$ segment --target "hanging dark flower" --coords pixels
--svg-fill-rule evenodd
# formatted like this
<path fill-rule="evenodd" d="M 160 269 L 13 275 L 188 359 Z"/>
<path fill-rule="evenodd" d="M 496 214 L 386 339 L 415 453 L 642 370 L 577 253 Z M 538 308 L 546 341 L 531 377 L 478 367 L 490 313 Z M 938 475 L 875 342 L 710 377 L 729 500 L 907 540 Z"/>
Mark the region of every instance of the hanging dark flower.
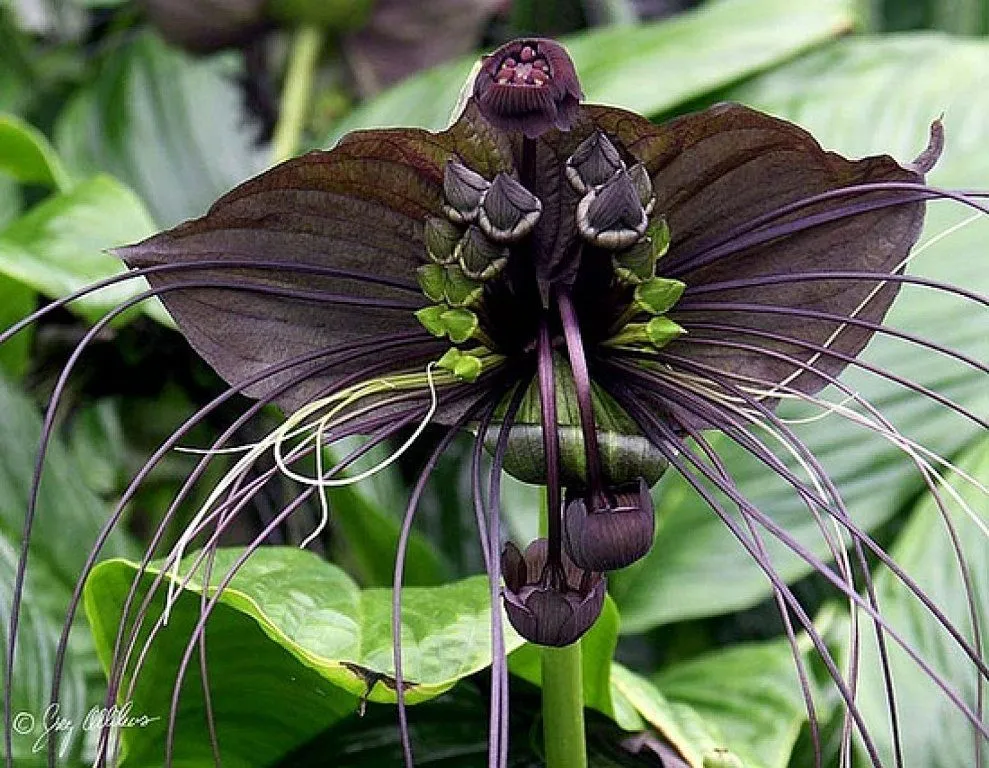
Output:
<path fill-rule="evenodd" d="M 489 521 L 484 557 L 495 586 L 505 574 L 504 604 L 514 627 L 532 642 L 555 645 L 576 641 L 602 608 L 605 571 L 630 564 L 650 549 L 655 525 L 650 489 L 671 466 L 694 486 L 764 569 L 787 618 L 792 611 L 821 655 L 850 711 L 856 704 L 827 647 L 753 534 L 749 536 L 722 502 L 727 497 L 752 529 L 763 529 L 802 556 L 877 622 L 881 636 L 888 629 L 871 597 L 860 598 L 853 575 L 818 561 L 740 494 L 704 434 L 716 429 L 789 483 L 815 513 L 823 512 L 886 564 L 890 560 L 849 517 L 826 474 L 774 411 L 784 396 L 809 400 L 829 384 L 854 396 L 837 378 L 876 333 L 895 333 L 882 322 L 905 281 L 904 266 L 922 228 L 925 200 L 947 197 L 986 210 L 969 197 L 928 187 L 923 178 L 941 152 L 941 124 L 933 124 L 929 148 L 908 166 L 882 155 L 853 161 L 825 151 L 804 129 L 737 104 L 723 104 L 658 125 L 623 109 L 579 104 L 580 87 L 565 51 L 553 41 L 523 38 L 485 58 L 465 110 L 444 133 L 397 129 L 355 132 L 331 149 L 285 162 L 223 196 L 201 217 L 118 252 L 135 274 L 145 276 L 193 347 L 238 391 L 292 413 L 281 432 L 258 444 L 251 456 L 282 447 L 283 435 L 305 433 L 310 447 L 353 435 L 369 435 L 368 451 L 403 429 L 430 420 L 449 427 L 411 496 L 406 531 L 428 475 L 456 432 L 469 428 L 476 436 L 475 483 L 485 447 L 492 462 L 491 503 L 475 488 L 477 518 Z M 521 551 L 510 543 L 501 558 L 497 480 L 502 470 L 547 488 L 547 537 Z M 750 427 L 756 423 L 770 430 L 815 473 L 811 484 L 795 476 Z M 983 677 L 988 672 L 975 649 L 959 642 Z M 495 686 L 507 685 L 503 660 L 496 658 Z M 910 337 L 929 351 L 953 354 L 932 342 Z M 401 704 L 400 652 L 396 651 L 396 679 Z M 933 394 L 965 417 L 976 416 Z M 868 731 L 858 730 L 872 757 Z"/>
<path fill-rule="evenodd" d="M 505 581 L 505 607 L 508 618 L 519 633 L 533 642 L 547 646 L 566 646 L 578 640 L 594 623 L 602 609 L 605 592 L 605 581 L 601 573 L 578 568 L 565 555 L 555 567 L 550 561 L 547 539 L 538 539 L 528 545 L 523 554 L 509 541 L 502 554 L 502 571 Z"/>

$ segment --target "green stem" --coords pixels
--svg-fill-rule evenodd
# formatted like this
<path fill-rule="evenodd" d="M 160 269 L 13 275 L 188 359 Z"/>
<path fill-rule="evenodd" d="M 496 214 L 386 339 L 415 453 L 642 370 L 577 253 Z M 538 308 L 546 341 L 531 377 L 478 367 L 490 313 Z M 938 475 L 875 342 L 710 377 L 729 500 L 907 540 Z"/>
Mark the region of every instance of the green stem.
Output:
<path fill-rule="evenodd" d="M 563 648 L 542 647 L 541 658 L 543 734 L 545 755 L 547 768 L 587 768 L 586 760 L 581 653 L 581 644 L 579 641 Z M 548 512 L 548 496 L 544 487 L 541 495 L 540 536 L 546 536 Z"/>
<path fill-rule="evenodd" d="M 586 758 L 581 657 L 581 645 L 579 641 L 562 648 L 546 647 L 542 648 L 542 703 L 544 747 L 547 768 L 587 768 Z"/>
<path fill-rule="evenodd" d="M 309 103 L 316 69 L 322 44 L 322 29 L 312 26 L 299 27 L 295 34 L 290 55 L 289 65 L 283 88 L 280 109 L 280 116 L 273 140 L 273 159 L 277 164 L 294 156 L 298 150 L 309 108 Z"/>

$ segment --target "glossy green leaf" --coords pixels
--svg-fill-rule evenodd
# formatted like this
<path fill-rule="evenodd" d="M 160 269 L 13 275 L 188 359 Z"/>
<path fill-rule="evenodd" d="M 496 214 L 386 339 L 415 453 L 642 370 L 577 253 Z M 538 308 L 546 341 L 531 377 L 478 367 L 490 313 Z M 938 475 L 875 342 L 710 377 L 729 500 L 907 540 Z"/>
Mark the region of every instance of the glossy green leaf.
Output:
<path fill-rule="evenodd" d="M 49 704 L 53 673 L 53 662 L 64 616 L 64 607 L 69 595 L 66 585 L 49 570 L 44 562 L 32 562 L 22 596 L 12 688 L 12 747 L 16 765 L 26 768 L 45 765 L 47 738 L 45 734 L 44 717 Z M 5 531 L 0 533 L 0 595 L 0 639 L 7 648 L 10 614 L 10 596 L 13 592 L 20 547 L 14 545 L 15 539 Z M 63 673 L 58 711 L 60 716 L 77 725 L 81 724 L 85 711 L 85 683 L 78 662 L 70 655 Z M 57 743 L 62 755 L 70 757 L 78 753 L 81 744 L 82 730 L 77 727 L 59 734 Z"/>
<path fill-rule="evenodd" d="M 81 176 L 107 171 L 131 186 L 147 204 L 159 225 L 168 226 L 203 213 L 212 201 L 238 183 L 264 169 L 268 162 L 267 153 L 257 146 L 258 127 L 251 124 L 242 108 L 242 97 L 236 82 L 241 65 L 235 55 L 196 60 L 165 46 L 160 40 L 146 33 L 110 54 L 99 69 L 97 79 L 69 102 L 56 125 L 56 145 L 70 169 Z"/>
<path fill-rule="evenodd" d="M 88 547 L 95 539 L 107 515 L 106 507 L 84 484 L 78 468 L 58 438 L 51 444 L 42 478 L 32 541 L 32 555 L 45 562 L 67 588 L 72 586 L 86 559 Z M 22 529 L 40 431 L 40 419 L 33 402 L 0 378 L 0 523 L 5 531 L 18 534 Z M 119 531 L 109 536 L 104 552 L 105 556 L 122 556 L 130 552 L 126 537 Z"/>
<path fill-rule="evenodd" d="M 156 229 L 142 204 L 131 191 L 109 176 L 99 176 L 76 185 L 71 191 L 48 198 L 0 231 L 0 272 L 50 297 L 62 297 L 99 279 L 125 271 L 123 262 L 105 251 L 109 248 L 138 240 L 152 233 Z M 126 298 L 148 289 L 143 280 L 115 284 L 70 304 L 71 309 L 89 319 L 94 320 Z M 147 303 L 147 312 L 166 324 L 170 321 L 156 300 Z"/>
<path fill-rule="evenodd" d="M 64 622 L 69 597 L 92 543 L 108 514 L 105 505 L 82 483 L 80 470 L 59 439 L 53 441 L 43 476 L 31 544 L 17 640 L 16 665 L 13 677 L 14 716 L 21 714 L 14 751 L 26 766 L 36 759 L 40 765 L 45 755 L 35 750 L 37 740 L 43 736 L 42 719 L 49 702 L 56 645 Z M 33 403 L 0 377 L 0 596 L 0 635 L 6 648 L 6 633 L 29 488 L 39 437 L 40 421 Z M 87 696 L 82 669 L 89 666 L 91 649 L 84 632 L 78 626 L 71 635 L 66 669 L 63 674 L 60 713 L 80 727 L 64 734 L 66 755 L 74 755 L 80 744 L 82 718 L 87 705 L 93 703 Z M 130 548 L 124 534 L 118 531 L 109 537 L 104 552 L 108 556 L 129 554 Z"/>
<path fill-rule="evenodd" d="M 967 720 L 901 649 L 891 647 L 891 659 L 906 767 L 977 765 L 973 750 L 975 734 Z M 933 499 L 928 496 L 918 503 L 890 554 L 972 644 L 971 610 L 966 599 L 966 589 L 948 529 Z M 888 569 L 880 568 L 875 580 L 879 604 L 883 615 L 973 709 L 976 705 L 977 672 L 971 661 L 930 614 Z M 989 541 L 985 532 L 987 496 L 955 474 L 950 481 L 980 520 L 978 524 L 945 494 L 949 509 L 949 515 L 966 562 L 974 595 L 974 608 L 984 641 L 989 619 Z M 860 675 L 860 708 L 878 744 L 883 760 L 893 763 L 888 711 L 873 634 L 867 633 Z M 963 470 L 983 483 L 989 482 L 989 440 L 984 437 L 970 447 L 956 464 Z M 983 740 L 983 756 L 988 750 Z"/>
<path fill-rule="evenodd" d="M 295 717 L 299 708 L 307 711 L 285 737 L 274 738 L 265 754 L 273 755 L 302 741 L 343 711 L 352 710 L 359 695 L 376 702 L 395 702 L 391 633 L 391 589 L 360 589 L 346 573 L 306 551 L 285 547 L 264 547 L 254 553 L 221 594 L 219 619 L 207 636 L 207 645 L 220 661 L 209 673 L 217 710 L 235 706 L 244 716 L 220 718 L 232 728 L 245 728 L 246 710 L 253 708 L 255 720 L 272 716 L 272 701 L 290 701 L 297 696 L 320 696 L 306 705 L 283 706 L 284 718 Z M 406 589 L 403 594 L 403 666 L 407 702 L 416 703 L 433 697 L 490 663 L 489 592 L 486 578 L 476 577 L 438 587 Z M 166 630 L 153 643 L 146 676 L 139 676 L 134 696 L 135 705 L 149 714 L 164 714 L 171 688 L 160 681 L 174 680 L 177 663 L 200 611 L 201 570 L 172 610 Z M 123 559 L 100 564 L 86 585 L 86 607 L 102 660 L 108 662 L 125 595 L 137 571 L 134 564 Z M 128 747 L 141 756 L 159 750 L 164 735 L 157 726 L 127 734 Z M 211 584 L 217 584 L 243 550 L 222 549 L 217 553 Z M 243 696 L 240 667 L 245 675 L 265 674 L 265 695 Z M 195 719 L 202 704 L 198 684 L 190 683 L 188 703 L 184 705 L 183 718 Z M 165 600 L 161 589 L 152 601 L 151 616 L 160 615 Z M 519 646 L 521 639 L 507 628 L 506 643 L 509 651 Z M 229 746 L 234 760 L 245 753 L 235 737 Z M 153 578 L 145 574 L 140 594 L 145 594 Z M 200 730 L 189 749 L 202 749 Z"/>
<path fill-rule="evenodd" d="M 64 191 L 70 186 L 70 180 L 58 157 L 45 136 L 35 128 L 14 115 L 8 114 L 0 114 L 0 174 L 7 174 L 22 183 L 42 184 Z"/>
<path fill-rule="evenodd" d="M 783 0 L 719 0 L 670 21 L 600 29 L 564 40 L 574 59 L 588 102 L 621 106 L 645 114 L 655 114 L 764 69 L 852 28 L 854 3 L 849 0 L 817 0 L 813 3 L 794 3 Z M 463 83 L 474 62 L 474 58 L 412 77 L 342 120 L 327 143 L 357 128 L 401 125 L 440 129 L 446 125 Z"/>
<path fill-rule="evenodd" d="M 33 289 L 15 280 L 0 275 L 0 329 L 6 329 L 34 310 L 37 300 L 37 295 Z M 19 379 L 26 371 L 30 362 L 31 344 L 34 334 L 34 328 L 27 328 L 5 344 L 0 345 L 0 371 L 12 379 Z"/>
<path fill-rule="evenodd" d="M 613 600 L 607 595 L 602 612 L 592 628 L 580 639 L 582 676 L 585 706 L 593 708 L 614 719 L 615 715 L 610 677 L 611 663 L 617 643 L 619 616 Z M 542 648 L 528 642 L 513 653 L 509 660 L 510 672 L 536 685 L 541 685 L 541 664 Z"/>
<path fill-rule="evenodd" d="M 224 767 L 247 768 L 270 763 L 356 709 L 357 697 L 339 688 L 265 634 L 260 624 L 235 608 L 220 603 L 211 617 L 206 638 L 209 690 L 217 721 L 217 735 Z M 199 616 L 200 599 L 188 593 L 182 596 L 172 613 L 169 622 L 153 643 L 144 670 L 129 696 L 132 716 L 154 718 L 146 727 L 124 729 L 123 742 L 127 768 L 163 766 L 171 699 L 178 666 Z M 111 655 L 121 609 L 135 574 L 134 568 L 123 561 L 110 561 L 97 568 L 85 589 L 86 610 L 101 659 L 105 665 Z M 183 687 L 175 734 L 175 764 L 193 766 L 214 764 L 204 713 L 203 685 L 197 653 L 190 666 L 188 678 Z M 164 602 L 160 597 L 151 604 L 152 617 L 160 614 Z M 302 604 L 310 598 L 302 592 L 293 596 Z M 314 606 L 303 606 L 303 615 Z"/>
<path fill-rule="evenodd" d="M 616 662 L 611 665 L 611 680 L 617 707 L 633 709 L 650 726 L 660 732 L 688 763 L 691 768 L 702 768 L 705 755 L 715 749 L 729 746 L 716 726 L 705 719 L 688 704 L 671 701 L 650 681 Z"/>
<path fill-rule="evenodd" d="M 929 123 L 945 109 L 946 151 L 930 179 L 935 186 L 984 187 L 989 176 L 989 161 L 980 138 L 989 127 L 989 96 L 979 75 L 989 64 L 989 44 L 934 36 L 846 40 L 754 80 L 730 95 L 807 127 L 826 146 L 851 156 L 890 152 L 906 163 L 925 146 Z M 660 529 L 654 550 L 645 560 L 612 578 L 612 589 L 621 610 L 624 631 L 638 631 L 670 621 L 722 613 L 751 605 L 769 596 L 769 584 L 759 570 L 705 504 L 670 472 L 656 495 Z M 794 428 L 829 471 L 856 522 L 869 530 L 887 520 L 918 492 L 923 482 L 908 457 L 886 440 L 836 415 Z M 932 401 L 864 371 L 848 369 L 842 379 L 885 414 L 906 435 L 945 457 L 953 454 L 979 431 L 979 427 Z M 885 323 L 983 360 L 988 356 L 989 314 L 968 302 L 921 288 L 904 288 Z M 930 351 L 889 337 L 875 338 L 863 355 L 864 360 L 935 390 L 985 418 L 989 408 L 989 392 L 982 373 Z M 794 492 L 759 463 L 730 448 L 725 440 L 717 442 L 743 494 L 805 544 L 821 555 L 827 548 L 813 519 Z M 908 271 L 989 294 L 989 276 L 982 259 L 989 222 L 977 221 L 922 252 Z M 971 215 L 950 203 L 931 204 L 922 243 Z M 776 569 L 789 581 L 809 572 L 806 563 L 772 543 Z M 842 394 L 827 390 L 821 396 L 840 403 Z M 789 408 L 786 415 L 807 416 L 808 409 Z M 899 87 L 909 77 L 910 88 Z"/>
<path fill-rule="evenodd" d="M 786 768 L 800 728 L 808 717 L 790 646 L 785 639 L 770 642 L 746 644 L 714 652 L 694 660 L 669 667 L 655 677 L 655 684 L 669 701 L 689 705 L 708 722 L 717 725 L 727 747 L 742 760 L 746 768 Z"/>

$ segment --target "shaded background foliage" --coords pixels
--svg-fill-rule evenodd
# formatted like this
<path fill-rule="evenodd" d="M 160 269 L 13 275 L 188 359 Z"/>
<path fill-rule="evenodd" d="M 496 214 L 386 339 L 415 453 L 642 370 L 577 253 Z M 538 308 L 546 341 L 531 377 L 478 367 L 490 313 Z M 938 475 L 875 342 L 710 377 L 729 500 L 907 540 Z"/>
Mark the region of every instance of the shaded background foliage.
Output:
<path fill-rule="evenodd" d="M 325 147 L 355 128 L 396 125 L 443 128 L 476 52 L 522 33 L 565 35 L 590 101 L 620 105 L 660 120 L 725 99 L 739 100 L 807 126 L 825 146 L 853 156 L 886 151 L 905 161 L 922 148 L 929 120 L 944 112 L 949 148 L 931 181 L 943 186 L 984 187 L 989 176 L 989 4 L 983 0 L 927 1 L 653 0 L 404 0 L 244 3 L 249 22 L 218 37 L 229 46 L 204 54 L 203 21 L 186 21 L 179 0 L 6 0 L 0 4 L 0 330 L 41 304 L 122 269 L 104 250 L 200 214 L 219 194 L 270 165 L 294 27 L 320 13 L 326 39 L 302 130 L 305 147 Z M 584 645 L 588 704 L 600 713 L 589 725 L 593 765 L 700 765 L 706 750 L 726 744 L 753 768 L 810 765 L 804 706 L 767 582 L 686 485 L 669 476 L 656 491 L 659 537 L 649 558 L 611 579 L 612 602 Z M 402 502 L 425 449 L 421 444 L 393 467 L 357 487 L 332 490 L 332 524 L 283 591 L 251 602 L 268 577 L 299 557 L 291 547 L 260 552 L 258 565 L 236 579 L 210 629 L 213 691 L 228 765 L 306 765 L 335 748 L 354 766 L 398 763 L 392 707 L 372 703 L 364 720 L 355 715 L 367 678 L 342 664 L 354 655 L 336 634 L 345 625 L 381 633 L 380 620 L 337 604 L 302 642 L 288 630 L 332 584 L 346 583 L 356 602 L 380 600 L 389 582 Z M 13 686 L 16 711 L 42 712 L 51 682 L 51 654 L 86 548 L 136 469 L 185 417 L 222 390 L 221 382 L 188 348 L 156 301 L 114 321 L 84 358 L 70 386 L 42 490 Z M 893 551 L 957 621 L 964 623 L 963 590 L 946 575 L 953 557 L 921 492 L 922 482 L 897 448 L 833 416 L 799 430 L 836 479 L 856 520 Z M 0 610 L 6 618 L 41 407 L 72 347 L 101 315 L 137 288 L 110 288 L 55 314 L 0 349 Z M 467 498 L 467 443 L 445 458 L 423 504 L 407 570 L 408 584 L 424 588 L 456 580 L 463 593 L 437 605 L 409 653 L 460 643 L 485 622 L 486 592 L 474 580 L 481 560 Z M 126 527 L 113 535 L 85 597 L 92 628 L 80 622 L 72 637 L 61 709 L 77 721 L 102 696 L 103 672 L 132 565 L 194 461 L 172 453 L 152 474 L 128 508 Z M 466 660 L 439 655 L 432 680 L 449 693 L 413 711 L 420 754 L 440 765 L 484 765 L 484 643 Z M 965 422 L 860 371 L 844 378 L 907 433 L 986 480 L 989 441 Z M 963 304 L 907 288 L 891 322 L 981 359 L 989 359 L 989 324 Z M 951 720 L 914 668 L 902 666 L 912 765 L 967 765 L 954 751 L 968 738 Z M 926 360 L 901 343 L 877 338 L 866 358 L 945 394 L 977 413 L 989 412 L 989 389 L 971 369 Z M 799 500 L 745 456 L 727 450 L 727 461 L 748 496 L 823 557 L 827 550 Z M 918 260 L 917 272 L 989 294 L 982 222 L 947 237 Z M 779 551 L 777 563 L 839 647 L 846 615 L 802 562 Z M 922 623 L 888 575 L 878 568 L 885 610 L 907 622 L 909 638 L 950 672 L 960 664 L 956 651 Z M 149 680 L 169 680 L 198 610 L 199 598 L 189 594 L 149 659 Z M 188 765 L 212 764 L 203 731 L 199 682 L 193 676 L 184 690 L 177 744 Z M 513 765 L 539 765 L 530 688 L 516 680 L 513 696 Z M 227 538 L 230 546 L 250 540 L 297 490 L 287 480 L 269 485 Z M 506 478 L 504 507 L 513 539 L 530 540 L 537 530 L 538 491 Z M 157 765 L 164 734 L 156 727 L 127 732 L 126 765 Z M 296 545 L 313 526 L 320 510 L 311 505 L 270 537 L 272 545 Z M 184 441 L 202 446 L 243 409 L 243 399 L 218 409 Z M 863 710 L 881 735 L 886 713 L 874 672 L 865 672 Z M 136 684 L 135 710 L 163 715 L 165 687 Z M 943 232 L 966 216 L 946 205 L 930 210 L 927 237 Z M 821 679 L 818 697 L 832 735 L 840 722 L 835 694 Z M 278 422 L 279 414 L 269 411 L 235 438 L 248 444 Z M 987 574 L 985 539 L 967 536 L 974 573 Z M 512 657 L 514 674 L 538 685 L 529 648 Z M 63 762 L 82 765 L 92 745 L 80 730 Z M 184 508 L 190 515 L 226 465 L 220 460 Z M 364 671 L 388 672 L 388 653 L 365 650 Z M 638 757 L 622 745 L 627 733 L 646 729 Z M 34 737 L 15 740 L 16 756 L 30 765 Z M 379 685 L 369 698 L 388 702 L 394 695 Z"/>

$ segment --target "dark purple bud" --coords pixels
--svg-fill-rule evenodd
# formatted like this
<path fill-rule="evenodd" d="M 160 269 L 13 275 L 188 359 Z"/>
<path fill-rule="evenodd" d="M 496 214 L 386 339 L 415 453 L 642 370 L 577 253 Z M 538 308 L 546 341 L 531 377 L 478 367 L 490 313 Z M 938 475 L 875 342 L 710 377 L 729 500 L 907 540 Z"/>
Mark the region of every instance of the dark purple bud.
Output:
<path fill-rule="evenodd" d="M 265 30 L 265 0 L 144 0 L 143 6 L 151 22 L 167 41 L 194 53 L 209 53 L 228 47 L 237 47 L 245 44 Z"/>
<path fill-rule="evenodd" d="M 458 245 L 456 254 L 463 272 L 468 277 L 475 280 L 488 280 L 497 275 L 507 263 L 508 252 L 506 248 L 490 241 L 476 226 L 471 226 Z"/>
<path fill-rule="evenodd" d="M 446 220 L 438 217 L 431 217 L 426 221 L 425 232 L 425 239 L 428 256 L 434 262 L 445 265 L 456 262 L 455 249 L 462 236 L 462 230 Z"/>
<path fill-rule="evenodd" d="M 564 542 L 567 554 L 577 566 L 593 571 L 607 571 L 624 568 L 647 554 L 652 545 L 655 526 L 654 508 L 648 485 L 642 478 L 638 481 L 602 495 L 578 496 L 568 501 L 564 518 Z"/>
<path fill-rule="evenodd" d="M 522 554 L 510 541 L 502 552 L 502 569 L 506 586 L 503 593 L 506 612 L 512 625 L 523 638 L 539 645 L 561 647 L 575 642 L 594 624 L 602 609 L 605 594 L 606 582 L 602 574 L 579 570 L 563 555 L 563 563 L 555 568 L 549 564 L 547 540 L 543 538 L 533 541 Z"/>
<path fill-rule="evenodd" d="M 620 171 L 601 187 L 590 191 L 581 200 L 577 208 L 578 227 L 580 234 L 594 245 L 611 250 L 619 250 L 633 245 L 645 232 L 648 225 L 648 218 L 639 198 L 639 194 L 628 172 Z"/>
<path fill-rule="evenodd" d="M 541 201 L 514 179 L 506 174 L 500 172 L 482 197 L 478 217 L 478 224 L 487 236 L 499 243 L 515 242 L 523 238 L 532 230 L 539 219 L 542 209 Z"/>
<path fill-rule="evenodd" d="M 472 221 L 476 218 L 479 206 L 483 195 L 491 185 L 479 174 L 471 170 L 456 160 L 450 159 L 447 163 L 444 174 L 443 185 L 445 200 L 444 211 L 455 223 L 466 223 Z"/>
<path fill-rule="evenodd" d="M 638 163 L 628 169 L 628 173 L 633 185 L 636 190 L 641 205 L 647 215 L 651 214 L 655 204 L 655 198 L 652 183 L 647 171 L 642 163 Z"/>
<path fill-rule="evenodd" d="M 529 138 L 536 138 L 552 128 L 568 131 L 577 119 L 579 103 L 583 96 L 573 63 L 565 49 L 553 40 L 535 38 L 510 41 L 483 59 L 474 86 L 473 95 L 483 116 L 495 127 L 505 131 L 520 131 Z"/>
<path fill-rule="evenodd" d="M 565 170 L 568 181 L 577 192 L 583 194 L 592 188 L 600 186 L 625 167 L 617 149 L 603 132 L 597 131 L 582 142 L 566 161 Z"/>

